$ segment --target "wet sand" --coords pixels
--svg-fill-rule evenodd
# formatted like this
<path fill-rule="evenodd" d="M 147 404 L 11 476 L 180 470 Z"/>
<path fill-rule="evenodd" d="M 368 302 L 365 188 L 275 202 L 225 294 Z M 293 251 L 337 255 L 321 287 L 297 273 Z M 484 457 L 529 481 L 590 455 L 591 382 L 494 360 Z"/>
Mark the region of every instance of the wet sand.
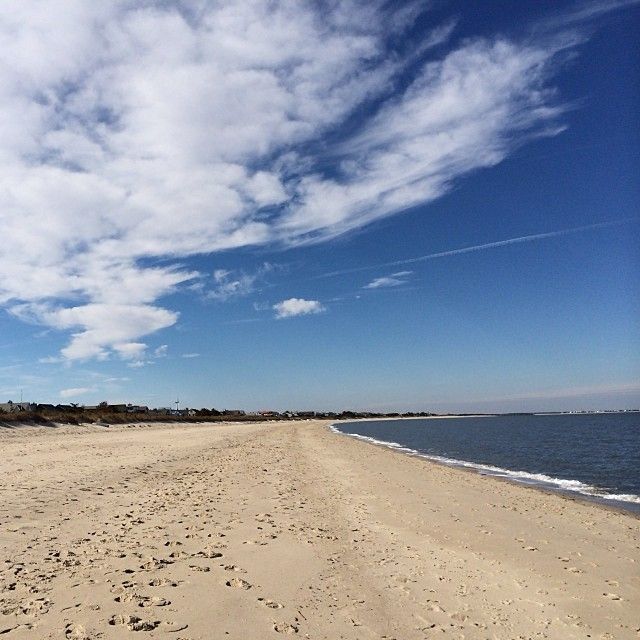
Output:
<path fill-rule="evenodd" d="M 0 634 L 8 640 L 27 638 L 175 638 L 181 640 L 221 638 L 277 638 L 287 634 L 316 639 L 417 638 L 640 638 L 640 520 L 631 515 L 443 466 L 332 433 L 321 421 L 271 424 L 0 429 Z"/>

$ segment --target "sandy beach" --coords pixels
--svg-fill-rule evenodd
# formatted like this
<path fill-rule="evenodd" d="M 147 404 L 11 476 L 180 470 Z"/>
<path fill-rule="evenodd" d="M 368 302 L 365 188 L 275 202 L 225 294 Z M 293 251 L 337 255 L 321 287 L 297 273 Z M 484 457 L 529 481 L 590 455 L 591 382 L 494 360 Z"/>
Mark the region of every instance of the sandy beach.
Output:
<path fill-rule="evenodd" d="M 185 640 L 266 638 L 293 635 L 303 638 L 387 639 L 462 638 L 476 639 L 581 638 L 640 638 L 640 521 L 632 515 L 439 465 L 332 433 L 324 422 L 165 426 L 0 428 L 0 634 L 8 640 L 46 638 L 78 640 L 137 637 Z"/>

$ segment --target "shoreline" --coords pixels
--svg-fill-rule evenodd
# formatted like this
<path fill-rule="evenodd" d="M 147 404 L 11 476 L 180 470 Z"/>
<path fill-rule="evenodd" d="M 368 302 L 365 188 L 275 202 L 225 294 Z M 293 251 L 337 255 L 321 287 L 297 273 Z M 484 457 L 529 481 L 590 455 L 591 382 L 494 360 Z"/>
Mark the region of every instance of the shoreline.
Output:
<path fill-rule="evenodd" d="M 483 477 L 496 479 L 501 481 L 563 497 L 569 500 L 573 499 L 597 505 L 603 508 L 626 513 L 640 519 L 640 503 L 584 493 L 579 490 L 566 489 L 561 486 L 549 486 L 551 482 L 536 479 L 528 481 L 509 474 L 523 473 L 521 471 L 458 459 L 447 459 L 433 455 L 427 454 L 394 442 L 379 440 L 358 434 L 346 433 L 339 430 L 338 423 L 333 423 L 328 427 L 336 434 L 350 438 L 403 455 L 419 459 L 445 467 L 457 469 Z M 557 481 L 574 481 L 569 478 L 553 478 Z M 366 421 L 366 419 L 349 421 L 348 423 Z M 471 417 L 494 417 L 492 416 L 467 416 Z M 547 474 L 537 473 L 543 475 L 551 479 Z"/>
<path fill-rule="evenodd" d="M 0 632 L 10 640 L 62 637 L 71 640 L 117 640 L 136 630 L 149 639 L 172 637 L 190 640 L 264 638 L 292 635 L 313 639 L 371 640 L 384 636 L 415 640 L 435 637 L 468 639 L 538 637 L 558 640 L 636 637 L 640 587 L 637 578 L 640 542 L 638 519 L 628 513 L 478 475 L 378 447 L 330 431 L 330 421 L 297 422 L 39 429 L 0 434 L 0 472 L 6 480 L 0 487 L 0 548 L 7 561 L 0 565 Z"/>
<path fill-rule="evenodd" d="M 399 448 L 383 441 L 376 441 L 354 434 L 343 433 L 333 429 L 334 424 L 329 424 L 328 428 L 331 432 L 393 453 L 400 456 L 405 456 L 420 460 L 424 462 L 442 467 L 456 470 L 486 479 L 494 480 L 523 488 L 542 492 L 551 496 L 556 496 L 571 501 L 587 504 L 633 517 L 640 520 L 640 506 L 628 508 L 621 504 L 634 504 L 619 500 L 614 500 L 592 496 L 578 492 L 560 488 L 546 487 L 541 484 L 524 482 L 511 477 L 483 472 L 479 469 L 475 468 L 471 462 L 460 460 L 460 463 L 468 463 L 469 467 L 452 461 L 448 462 L 441 460 L 408 448 Z"/>

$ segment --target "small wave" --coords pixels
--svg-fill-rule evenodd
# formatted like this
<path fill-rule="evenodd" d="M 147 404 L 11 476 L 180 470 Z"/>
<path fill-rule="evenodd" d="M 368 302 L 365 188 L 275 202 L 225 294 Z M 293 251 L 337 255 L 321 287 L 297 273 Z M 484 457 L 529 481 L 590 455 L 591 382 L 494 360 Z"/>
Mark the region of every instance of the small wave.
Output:
<path fill-rule="evenodd" d="M 633 494 L 618 494 L 610 493 L 600 488 L 579 481 L 554 477 L 540 473 L 512 470 L 495 466 L 477 463 L 431 454 L 427 454 L 411 448 L 406 447 L 396 442 L 379 440 L 368 436 L 340 431 L 334 424 L 329 428 L 334 432 L 406 453 L 410 455 L 435 461 L 445 465 L 472 469 L 482 474 L 505 478 L 516 482 L 576 493 L 595 498 L 611 501 L 640 504 L 640 496 Z"/>

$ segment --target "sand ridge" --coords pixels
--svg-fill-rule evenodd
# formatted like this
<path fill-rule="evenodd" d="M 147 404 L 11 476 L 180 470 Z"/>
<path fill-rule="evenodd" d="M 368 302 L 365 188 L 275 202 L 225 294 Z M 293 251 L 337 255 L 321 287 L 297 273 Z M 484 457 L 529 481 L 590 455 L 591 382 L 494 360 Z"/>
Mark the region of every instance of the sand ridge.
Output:
<path fill-rule="evenodd" d="M 0 487 L 0 634 L 9 638 L 66 638 L 76 640 L 131 637 L 195 639 L 298 636 L 313 638 L 638 638 L 640 600 L 638 519 L 627 515 L 434 464 L 335 434 L 320 422 L 296 423 L 40 429 L 0 431 L 2 483 Z"/>

